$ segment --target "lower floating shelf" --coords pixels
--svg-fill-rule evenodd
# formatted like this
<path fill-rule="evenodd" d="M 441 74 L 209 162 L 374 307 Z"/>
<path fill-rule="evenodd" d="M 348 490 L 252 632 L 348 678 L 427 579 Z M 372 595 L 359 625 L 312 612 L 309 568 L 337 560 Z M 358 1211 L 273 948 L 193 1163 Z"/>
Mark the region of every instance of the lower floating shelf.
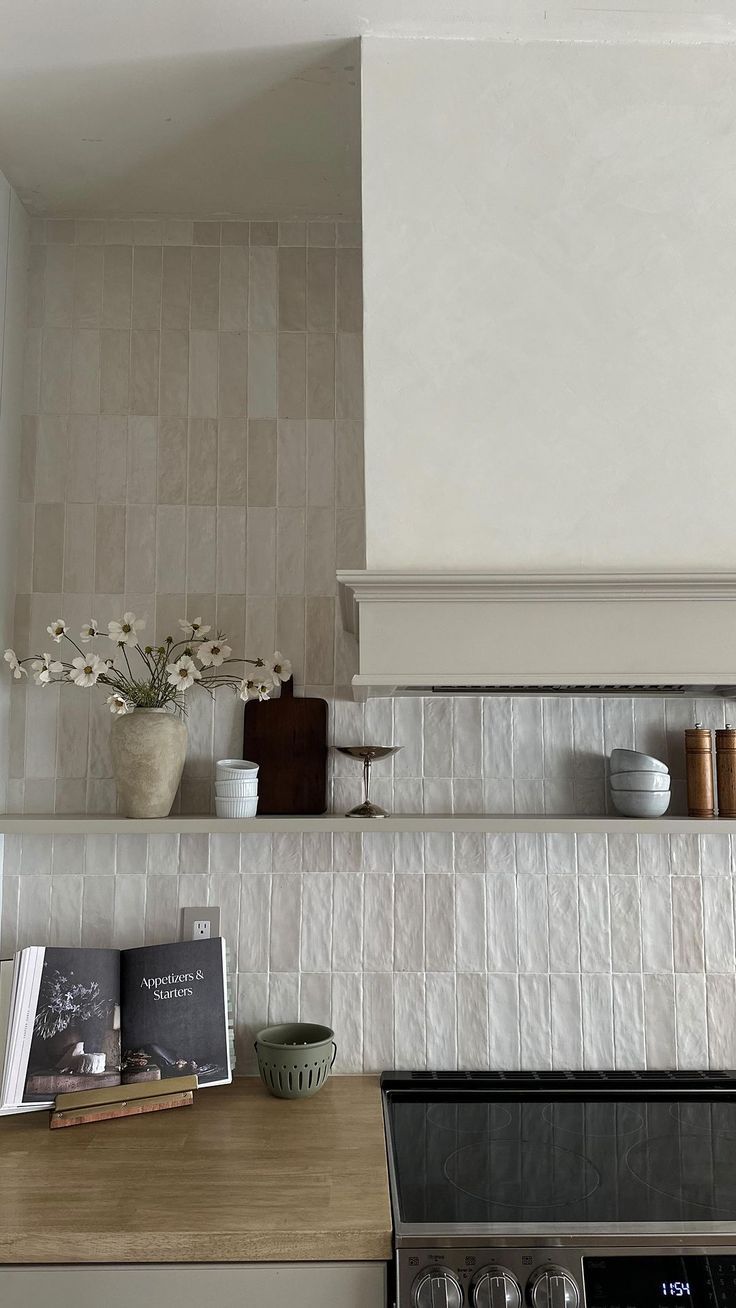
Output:
<path fill-rule="evenodd" d="M 0 815 L 0 834 L 206 834 L 225 833 L 240 834 L 336 832 L 382 832 L 386 833 L 433 832 L 620 834 L 736 834 L 736 820 L 704 820 L 676 817 L 653 819 L 634 819 L 611 816 L 602 817 L 539 815 L 433 814 L 390 815 L 387 819 L 352 819 L 335 813 L 316 816 L 265 816 L 247 819 L 228 819 L 211 816 L 174 816 L 156 819 L 130 819 L 115 815 Z"/>

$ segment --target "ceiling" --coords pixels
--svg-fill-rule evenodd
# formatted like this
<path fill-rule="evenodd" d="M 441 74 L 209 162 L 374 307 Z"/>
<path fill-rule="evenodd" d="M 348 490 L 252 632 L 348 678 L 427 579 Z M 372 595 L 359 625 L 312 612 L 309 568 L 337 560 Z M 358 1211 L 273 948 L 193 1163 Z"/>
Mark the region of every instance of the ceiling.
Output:
<path fill-rule="evenodd" d="M 0 166 L 31 213 L 65 216 L 235 216 L 283 218 L 329 215 L 357 217 L 360 209 L 359 37 L 366 34 L 471 38 L 678 39 L 736 39 L 736 17 L 725 0 L 562 0 L 482 0 L 97 0 L 3 0 L 0 46 Z"/>

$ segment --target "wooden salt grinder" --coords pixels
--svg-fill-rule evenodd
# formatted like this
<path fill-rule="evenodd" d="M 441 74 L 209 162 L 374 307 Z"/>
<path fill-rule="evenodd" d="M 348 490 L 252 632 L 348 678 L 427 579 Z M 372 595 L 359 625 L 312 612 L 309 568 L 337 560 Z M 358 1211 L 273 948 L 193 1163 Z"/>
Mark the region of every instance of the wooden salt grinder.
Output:
<path fill-rule="evenodd" d="M 711 730 L 702 728 L 701 723 L 696 723 L 694 728 L 685 730 L 686 767 L 688 814 L 695 818 L 715 818 L 714 774 Z"/>
<path fill-rule="evenodd" d="M 736 731 L 727 723 L 725 729 L 716 731 L 717 787 L 719 816 L 723 818 L 736 818 Z"/>

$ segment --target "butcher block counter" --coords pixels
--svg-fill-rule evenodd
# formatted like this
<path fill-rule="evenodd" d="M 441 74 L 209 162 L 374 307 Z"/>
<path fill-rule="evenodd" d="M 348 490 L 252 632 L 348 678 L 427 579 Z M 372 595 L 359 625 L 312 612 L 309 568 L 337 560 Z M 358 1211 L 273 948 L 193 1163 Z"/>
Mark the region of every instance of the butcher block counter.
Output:
<path fill-rule="evenodd" d="M 390 1260 L 392 1232 L 379 1082 L 372 1077 L 335 1077 L 311 1100 L 290 1101 L 271 1098 L 257 1079 L 240 1078 L 230 1086 L 198 1091 L 193 1107 L 51 1131 L 46 1112 L 0 1119 L 0 1264 L 334 1262 Z"/>

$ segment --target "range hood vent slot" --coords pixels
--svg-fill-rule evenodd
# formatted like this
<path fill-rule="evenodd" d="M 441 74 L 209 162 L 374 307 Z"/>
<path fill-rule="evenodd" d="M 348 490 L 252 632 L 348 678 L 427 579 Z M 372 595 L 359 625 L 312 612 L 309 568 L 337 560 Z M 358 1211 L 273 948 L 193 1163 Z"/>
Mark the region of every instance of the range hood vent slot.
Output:
<path fill-rule="evenodd" d="M 637 683 L 615 685 L 605 684 L 551 684 L 541 683 L 537 685 L 524 684 L 516 685 L 485 684 L 481 685 L 433 685 L 426 688 L 426 693 L 439 696 L 456 695 L 482 696 L 487 695 L 526 696 L 632 696 L 673 697 L 690 695 L 696 691 L 700 695 L 726 693 L 713 686 L 700 686 L 696 688 L 682 684 L 665 683 L 643 687 Z"/>

